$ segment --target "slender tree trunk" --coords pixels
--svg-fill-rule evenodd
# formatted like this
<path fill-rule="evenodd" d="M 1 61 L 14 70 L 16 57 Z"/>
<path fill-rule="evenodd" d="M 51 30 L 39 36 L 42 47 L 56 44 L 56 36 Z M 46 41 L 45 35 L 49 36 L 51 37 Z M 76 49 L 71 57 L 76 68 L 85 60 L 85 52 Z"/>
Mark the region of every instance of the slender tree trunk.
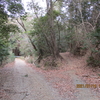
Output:
<path fill-rule="evenodd" d="M 59 52 L 58 52 L 58 47 L 56 42 L 56 37 L 55 37 L 55 30 L 54 30 L 54 19 L 53 19 L 53 4 L 52 4 L 52 0 L 50 0 L 50 8 L 49 8 L 49 12 L 47 12 L 48 13 L 48 24 L 49 24 L 49 32 L 50 32 L 51 42 L 52 43 L 52 46 L 53 48 L 52 48 L 52 53 L 53 53 L 54 58 L 57 58 L 59 54 Z M 48 7 L 48 6 L 47 6 Z M 47 9 L 48 9 L 48 8 Z"/>
<path fill-rule="evenodd" d="M 33 48 L 37 51 L 37 49 L 35 45 L 28 34 L 25 35 L 28 37 L 28 38 Z M 23 28 L 26 33 L 27 31 L 24 24 L 22 20 L 21 21 L 20 23 L 18 19 L 16 19 L 19 25 Z"/>
<path fill-rule="evenodd" d="M 59 36 L 58 39 L 58 51 L 61 52 L 59 51 L 60 45 L 60 38 L 61 40 L 60 33 L 60 29 L 58 21 L 57 24 Z"/>

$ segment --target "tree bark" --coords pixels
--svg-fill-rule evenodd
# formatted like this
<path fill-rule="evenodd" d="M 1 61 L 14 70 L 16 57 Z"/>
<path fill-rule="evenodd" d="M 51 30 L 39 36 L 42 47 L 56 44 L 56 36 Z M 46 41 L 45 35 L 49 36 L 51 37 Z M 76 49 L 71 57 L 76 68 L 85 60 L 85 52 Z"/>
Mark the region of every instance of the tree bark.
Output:
<path fill-rule="evenodd" d="M 27 31 L 27 29 L 26 29 L 24 24 L 22 20 L 21 21 L 20 23 L 18 19 L 16 19 L 19 25 L 23 28 L 26 33 Z M 35 45 L 28 34 L 26 34 L 33 48 L 37 51 L 37 49 Z"/>
<path fill-rule="evenodd" d="M 52 0 L 50 0 L 50 5 L 49 12 L 47 12 L 48 14 L 48 19 L 49 29 L 51 40 L 52 46 L 52 48 L 53 46 L 52 51 L 54 58 L 57 58 L 59 54 L 58 50 L 58 46 L 57 46 L 55 34 L 54 25 L 53 12 L 53 5 Z"/>

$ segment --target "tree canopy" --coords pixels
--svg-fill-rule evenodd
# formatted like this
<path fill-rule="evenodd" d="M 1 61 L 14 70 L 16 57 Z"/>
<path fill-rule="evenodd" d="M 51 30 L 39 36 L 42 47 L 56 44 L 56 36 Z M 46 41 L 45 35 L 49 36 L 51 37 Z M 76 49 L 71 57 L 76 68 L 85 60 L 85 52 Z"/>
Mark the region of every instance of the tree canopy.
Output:
<path fill-rule="evenodd" d="M 88 63 L 93 65 L 91 62 L 95 62 L 94 63 L 94 66 L 98 66 L 100 63 L 99 57 L 100 53 L 100 1 L 98 0 L 60 0 L 62 1 L 56 0 L 45 0 L 47 7 L 45 8 L 40 7 L 37 3 L 32 0 L 27 4 L 31 12 L 27 13 L 26 13 L 21 0 L 1 0 L 0 3 L 0 47 L 2 52 L 1 53 L 1 60 L 5 55 L 9 54 L 3 53 L 3 50 L 8 52 L 9 42 L 10 44 L 9 40 L 10 38 L 10 41 L 14 41 L 13 48 L 17 46 L 19 46 L 19 48 L 22 53 L 22 55 L 28 55 L 33 56 L 34 54 L 39 57 L 38 58 L 39 62 L 45 57 L 50 56 L 52 56 L 54 61 L 59 58 L 60 58 L 60 53 L 68 51 L 78 56 L 82 56 L 86 54 L 89 50 L 91 52 L 88 61 Z M 19 32 L 17 31 L 20 30 Z M 26 50 L 24 49 L 27 48 Z"/>

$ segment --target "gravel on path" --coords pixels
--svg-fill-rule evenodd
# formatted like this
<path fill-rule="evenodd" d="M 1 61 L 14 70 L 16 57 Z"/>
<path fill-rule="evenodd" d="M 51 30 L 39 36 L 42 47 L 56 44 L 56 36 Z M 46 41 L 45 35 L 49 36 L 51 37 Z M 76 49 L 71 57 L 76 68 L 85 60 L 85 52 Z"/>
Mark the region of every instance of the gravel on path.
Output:
<path fill-rule="evenodd" d="M 30 67 L 28 66 L 27 65 L 24 61 L 19 59 L 15 59 L 15 63 L 13 67 L 10 67 L 6 68 L 7 75 L 5 76 L 6 78 L 4 81 L 2 88 L 2 91 L 3 93 L 0 92 L 0 93 L 4 95 L 5 96 L 0 96 L 0 100 L 63 100 L 59 95 L 56 90 L 49 85 L 49 84 L 42 75 L 40 75 L 34 70 Z"/>

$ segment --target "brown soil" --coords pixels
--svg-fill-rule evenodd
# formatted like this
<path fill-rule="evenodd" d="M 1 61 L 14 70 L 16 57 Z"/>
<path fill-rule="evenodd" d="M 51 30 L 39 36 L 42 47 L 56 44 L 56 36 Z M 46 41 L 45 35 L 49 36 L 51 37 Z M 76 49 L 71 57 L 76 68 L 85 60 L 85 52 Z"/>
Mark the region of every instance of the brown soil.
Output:
<path fill-rule="evenodd" d="M 100 86 L 99 88 L 100 82 L 100 70 L 99 68 L 97 69 L 92 68 L 86 65 L 86 58 L 88 57 L 76 57 L 72 55 L 68 52 L 64 53 L 61 53 L 61 55 L 64 59 L 58 68 L 52 70 L 47 68 L 47 69 L 42 66 L 43 67 L 37 68 L 38 67 L 31 65 L 33 64 L 26 63 L 22 60 L 19 59 L 15 60 L 15 63 L 11 63 L 6 65 L 5 67 L 0 69 L 0 100 L 99 100 L 100 96 Z M 93 88 L 77 88 L 77 84 L 95 84 L 99 87 Z"/>
<path fill-rule="evenodd" d="M 62 99 L 55 89 L 51 87 L 47 81 L 45 80 L 44 76 L 39 74 L 25 63 L 26 62 L 20 59 L 15 59 L 15 63 L 14 64 L 10 64 L 6 65 L 7 66 L 1 69 L 0 70 L 0 100 L 65 100 L 63 99 Z"/>
<path fill-rule="evenodd" d="M 69 98 L 69 100 L 78 100 L 78 97 L 75 95 L 78 93 L 80 93 L 83 97 L 83 99 L 80 100 L 98 100 L 99 100 L 100 96 L 98 95 L 100 95 L 99 91 L 100 93 L 100 89 L 99 87 L 95 88 L 88 88 L 88 90 L 86 89 L 80 90 L 76 88 L 77 84 L 96 84 L 98 87 L 100 83 L 100 78 L 99 73 L 100 71 L 96 70 L 94 72 L 94 69 L 87 66 L 86 63 L 86 57 L 76 57 L 71 54 L 68 52 L 64 53 L 61 53 L 61 56 L 66 60 L 64 60 L 59 68 L 54 70 L 53 68 L 53 70 L 49 69 L 48 70 L 44 70 L 43 65 L 41 70 L 41 68 L 38 68 L 34 66 L 33 68 L 39 72 L 45 75 L 46 79 L 51 83 L 51 85 L 59 91 L 59 95 L 60 94 L 65 98 Z M 81 93 L 81 91 L 86 92 L 86 93 Z M 84 96 L 86 97 L 87 97 L 87 98 L 88 99 L 84 98 Z M 88 96 L 86 96 L 84 95 L 87 95 L 88 93 Z M 86 91 L 87 91 L 89 92 L 87 93 Z M 94 97 L 92 96 L 93 94 L 94 96 Z M 79 98 L 82 98 L 81 96 Z M 89 98 L 90 95 L 91 98 Z M 95 98 L 96 97 L 98 98 Z"/>

